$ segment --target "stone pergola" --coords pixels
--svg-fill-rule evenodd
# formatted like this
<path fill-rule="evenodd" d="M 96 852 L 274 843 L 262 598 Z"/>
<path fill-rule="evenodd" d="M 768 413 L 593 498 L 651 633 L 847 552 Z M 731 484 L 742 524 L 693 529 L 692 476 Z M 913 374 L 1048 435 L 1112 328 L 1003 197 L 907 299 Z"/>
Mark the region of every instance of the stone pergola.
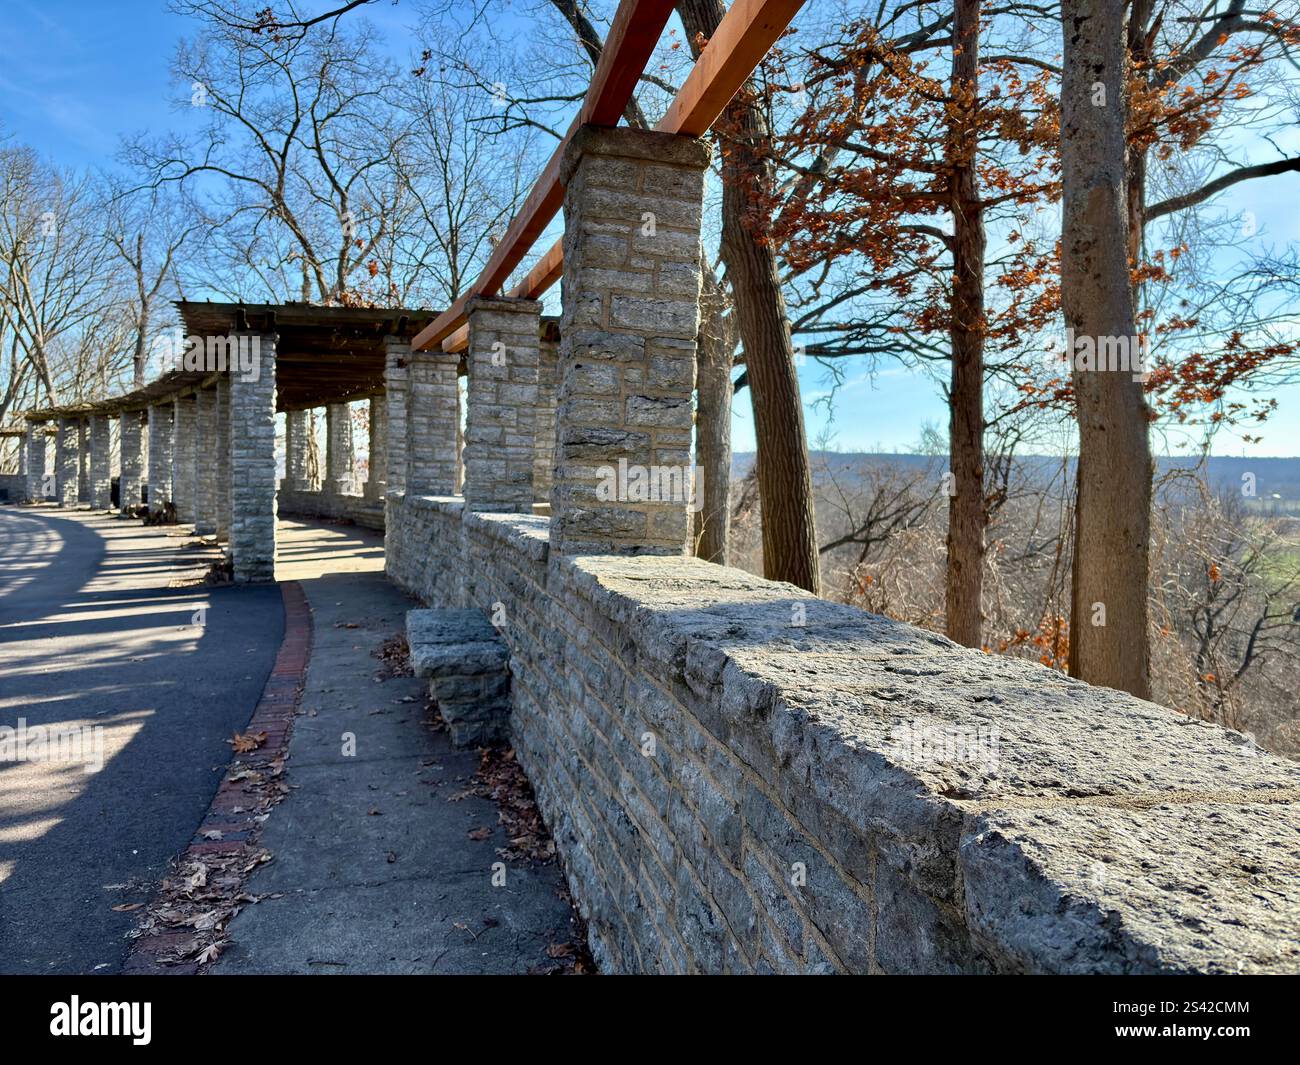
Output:
<path fill-rule="evenodd" d="M 19 453 L 24 499 L 112 510 L 112 480 L 118 478 L 117 510 L 127 515 L 144 505 L 152 514 L 174 510 L 175 519 L 227 545 L 237 582 L 274 579 L 276 517 L 280 505 L 287 511 L 344 516 L 350 501 L 381 515 L 391 441 L 385 399 L 390 377 L 405 384 L 411 337 L 435 316 L 430 311 L 180 301 L 177 305 L 187 341 L 175 367 L 144 387 L 106 400 L 27 411 Z M 424 432 L 417 445 L 457 424 L 456 360 L 452 360 L 450 384 L 438 391 L 437 419 L 430 418 L 432 396 L 423 385 L 411 390 L 419 399 L 409 423 Z M 349 404 L 364 400 L 370 402 L 370 478 L 357 492 Z M 308 413 L 318 406 L 326 409 L 327 437 L 324 483 L 308 483 Z M 276 413 L 285 414 L 285 478 L 277 485 Z M 404 411 L 395 424 L 408 425 Z M 46 444 L 54 436 L 53 456 Z"/>

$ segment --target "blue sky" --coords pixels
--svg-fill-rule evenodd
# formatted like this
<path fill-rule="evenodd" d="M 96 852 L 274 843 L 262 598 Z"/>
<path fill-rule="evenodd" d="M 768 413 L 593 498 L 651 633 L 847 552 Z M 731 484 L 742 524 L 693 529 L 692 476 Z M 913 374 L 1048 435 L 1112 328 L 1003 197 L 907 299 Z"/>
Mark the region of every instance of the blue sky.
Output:
<path fill-rule="evenodd" d="M 162 0 L 6 0 L 0 8 L 0 129 L 65 166 L 112 165 L 121 135 L 183 127 L 188 116 L 173 110 L 168 66 L 178 39 L 188 31 L 186 21 L 168 12 Z M 946 413 L 936 383 L 925 375 L 887 367 L 874 376 L 853 365 L 836 397 L 834 422 L 829 424 L 832 446 L 847 450 L 906 450 L 918 440 L 924 422 L 946 426 Z M 1232 212 L 1251 211 L 1258 222 L 1258 239 L 1279 246 L 1300 240 L 1300 176 L 1292 174 L 1237 186 L 1217 202 Z M 1300 455 L 1300 386 L 1284 386 L 1275 393 L 1280 409 L 1260 431 L 1264 443 L 1247 448 L 1229 434 L 1221 434 L 1214 450 L 1222 454 Z M 812 402 L 829 390 L 824 371 L 810 361 L 800 369 L 810 439 L 817 441 L 829 427 L 825 405 Z M 386 32 L 395 52 L 406 59 L 402 28 L 416 17 L 413 6 L 377 4 L 366 15 Z M 753 448 L 753 426 L 746 392 L 742 394 L 734 420 L 734 445 L 738 451 Z M 1285 148 L 1300 152 L 1300 130 L 1292 130 Z M 1179 438 L 1174 435 L 1158 450 L 1175 450 Z"/>

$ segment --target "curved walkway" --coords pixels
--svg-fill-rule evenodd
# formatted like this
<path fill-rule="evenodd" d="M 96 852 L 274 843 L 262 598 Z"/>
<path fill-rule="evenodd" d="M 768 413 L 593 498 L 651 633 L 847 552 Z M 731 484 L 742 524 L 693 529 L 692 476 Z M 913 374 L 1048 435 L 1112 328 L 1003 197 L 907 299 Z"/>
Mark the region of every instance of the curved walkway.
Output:
<path fill-rule="evenodd" d="M 185 848 L 208 807 L 232 753 L 226 739 L 246 725 L 266 683 L 283 634 L 283 606 L 278 586 L 184 586 L 205 567 L 213 552 L 186 548 L 183 533 L 82 511 L 0 506 L 0 726 L 79 728 L 86 742 L 75 760 L 17 760 L 0 746 L 0 973 L 115 973 L 124 961 L 137 905 L 146 903 L 172 856 Z M 102 740 L 102 769 L 93 771 Z"/>

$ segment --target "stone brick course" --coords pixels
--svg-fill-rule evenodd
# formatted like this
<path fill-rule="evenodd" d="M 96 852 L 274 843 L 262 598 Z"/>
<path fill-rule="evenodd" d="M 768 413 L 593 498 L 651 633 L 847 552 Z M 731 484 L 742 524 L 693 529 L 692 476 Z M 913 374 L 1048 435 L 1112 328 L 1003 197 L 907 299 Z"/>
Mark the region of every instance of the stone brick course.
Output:
<path fill-rule="evenodd" d="M 93 510 L 102 511 L 111 509 L 111 494 L 112 464 L 110 419 L 104 415 L 92 415 L 89 420 L 88 429 L 90 492 L 90 503 Z"/>
<path fill-rule="evenodd" d="M 710 157 L 707 145 L 690 138 L 637 130 L 585 127 L 572 138 L 563 161 L 565 232 L 555 475 L 551 498 L 555 547 L 558 553 L 684 554 L 689 534 L 687 486 L 665 494 L 650 485 L 685 484 L 689 478 L 696 337 L 698 324 L 703 173 Z M 618 470 L 632 470 L 632 478 L 614 476 Z"/>
<path fill-rule="evenodd" d="M 194 516 L 195 534 L 212 537 L 217 531 L 217 499 L 218 455 L 221 444 L 217 431 L 217 392 L 215 387 L 201 389 L 195 396 L 195 477 Z"/>
<path fill-rule="evenodd" d="M 167 401 L 150 406 L 148 414 L 148 504 L 151 512 L 157 512 L 172 499 L 173 422 L 174 414 L 173 404 Z"/>
<path fill-rule="evenodd" d="M 80 500 L 80 447 L 82 432 L 80 419 L 70 418 L 59 418 L 57 426 L 55 469 L 56 485 L 56 496 L 61 506 L 74 508 Z"/>
<path fill-rule="evenodd" d="M 533 482 L 537 454 L 536 414 L 539 401 L 538 386 L 540 302 L 532 300 L 474 297 L 467 305 L 469 336 L 467 353 L 468 397 L 464 455 L 465 475 L 464 496 L 469 509 L 529 514 L 535 497 Z M 454 484 L 443 489 L 454 492 Z"/>
<path fill-rule="evenodd" d="M 172 485 L 172 500 L 176 508 L 178 521 L 182 523 L 193 523 L 195 519 L 195 501 L 197 481 L 197 410 L 194 395 L 176 397 L 174 401 Z"/>
<path fill-rule="evenodd" d="M 469 512 L 460 499 L 405 498 L 389 493 L 389 576 L 433 606 L 478 607 L 511 651 L 511 741 L 537 792 L 601 967 L 610 972 L 1300 972 L 1300 954 L 1287 930 L 1300 920 L 1300 859 L 1292 844 L 1300 822 L 1300 766 L 1254 751 L 1243 736 L 1113 691 L 1091 688 L 1046 668 L 963 649 L 944 638 L 745 573 L 684 557 L 554 556 L 546 517 Z"/>
<path fill-rule="evenodd" d="M 45 497 L 46 489 L 47 446 L 48 436 L 46 423 L 29 420 L 27 424 L 26 441 L 26 470 L 27 480 L 26 499 L 30 502 L 42 501 Z"/>
<path fill-rule="evenodd" d="M 263 333 L 260 337 L 259 368 L 256 378 L 236 373 L 230 374 L 230 477 L 232 495 L 230 546 L 235 582 L 274 581 L 277 517 L 275 439 L 275 368 L 277 335 Z"/>
<path fill-rule="evenodd" d="M 138 411 L 125 411 L 119 417 L 119 438 L 120 460 L 119 500 L 121 512 L 125 513 L 131 508 L 140 505 L 142 500 L 141 488 L 145 473 L 145 461 L 144 446 L 147 433 L 146 426 L 147 416 Z"/>

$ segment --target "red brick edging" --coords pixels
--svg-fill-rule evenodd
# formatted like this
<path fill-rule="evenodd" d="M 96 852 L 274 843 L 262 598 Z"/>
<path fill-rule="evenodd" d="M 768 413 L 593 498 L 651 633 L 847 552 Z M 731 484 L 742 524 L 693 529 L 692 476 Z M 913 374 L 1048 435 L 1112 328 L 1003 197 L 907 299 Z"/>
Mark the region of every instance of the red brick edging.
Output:
<path fill-rule="evenodd" d="M 252 753 L 235 754 L 209 807 L 191 841 L 179 859 L 178 868 L 212 857 L 256 856 L 262 824 L 257 818 L 264 794 L 234 778 L 240 774 L 268 767 L 286 754 L 304 684 L 312 637 L 311 611 L 299 582 L 280 583 L 285 619 L 284 635 L 272 670 L 245 732 L 248 736 L 266 732 L 266 741 Z M 169 931 L 158 934 L 144 934 L 133 940 L 122 970 L 125 974 L 194 974 L 199 967 L 196 961 L 165 963 L 161 960 L 196 938 L 191 931 Z M 161 891 L 143 913 L 167 903 Z M 211 833 L 220 833 L 220 838 L 211 838 Z"/>

